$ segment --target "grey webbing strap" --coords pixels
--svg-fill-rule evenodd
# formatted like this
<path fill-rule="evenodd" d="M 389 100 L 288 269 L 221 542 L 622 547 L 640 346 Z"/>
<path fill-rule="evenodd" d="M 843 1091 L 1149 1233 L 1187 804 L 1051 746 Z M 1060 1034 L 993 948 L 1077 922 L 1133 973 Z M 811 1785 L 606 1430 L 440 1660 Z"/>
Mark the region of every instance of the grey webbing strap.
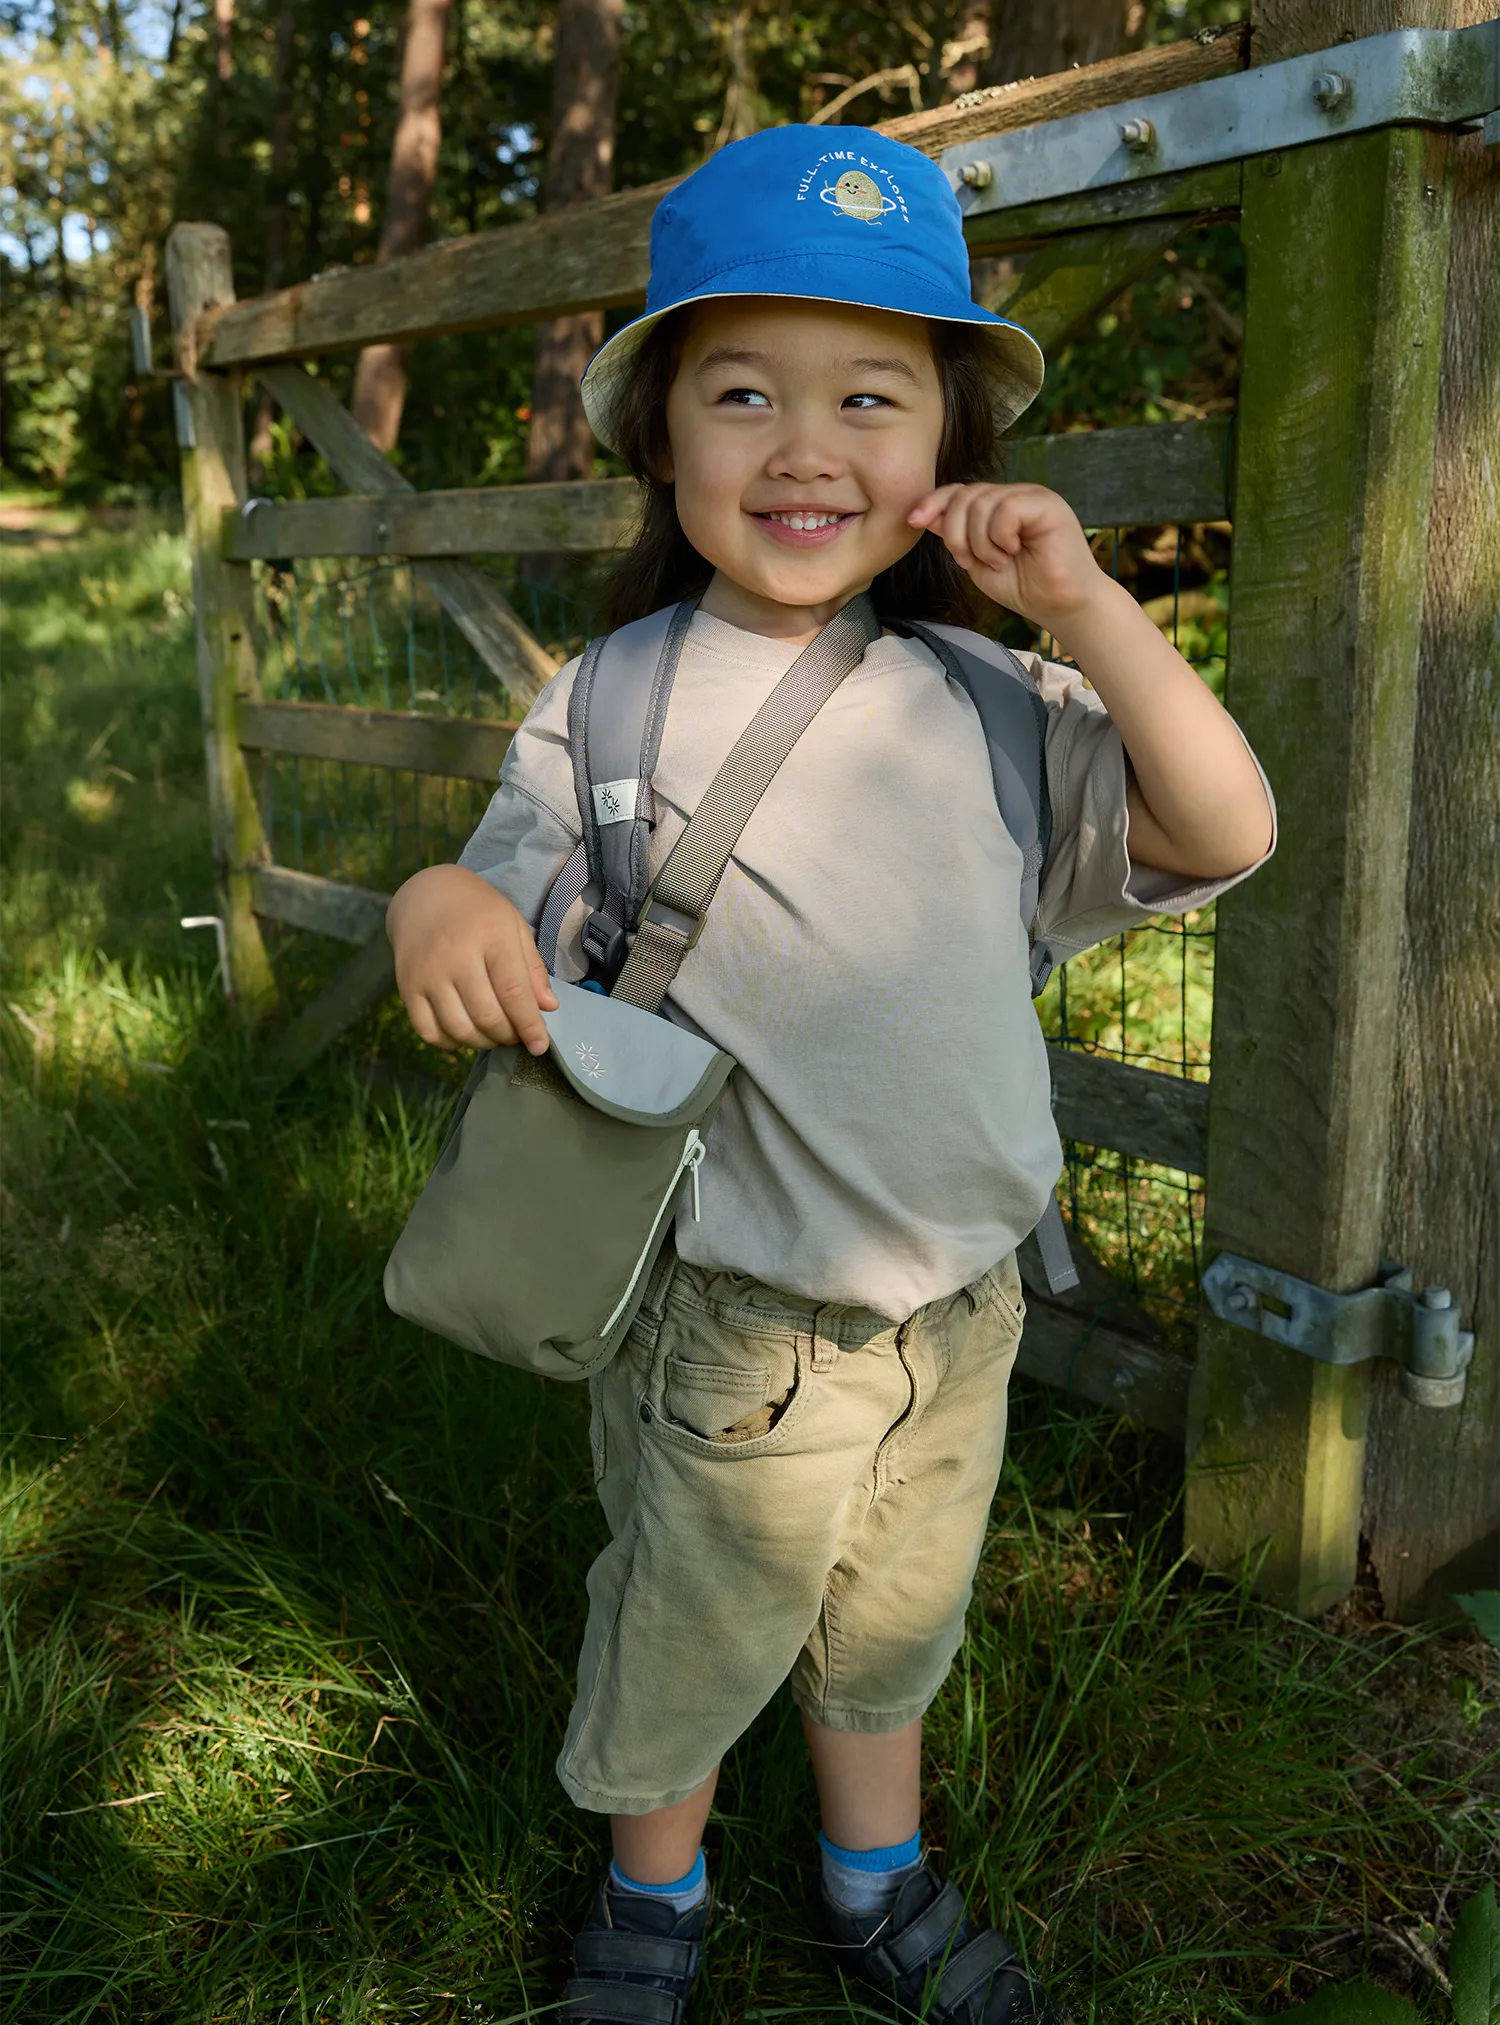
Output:
<path fill-rule="evenodd" d="M 1057 1199 L 1053 1193 L 1035 1228 L 1035 1234 L 1049 1292 L 1056 1294 L 1078 1286 L 1079 1274 L 1073 1262 L 1066 1228 Z"/>
<path fill-rule="evenodd" d="M 898 627 L 926 644 L 973 702 L 986 738 L 997 802 L 1003 821 L 1022 853 L 1020 912 L 1028 934 L 1031 995 L 1038 998 L 1054 966 L 1048 945 L 1032 935 L 1039 897 L 1040 880 L 1051 838 L 1051 811 L 1046 772 L 1047 706 L 1023 664 L 1004 645 L 961 629 L 929 623 L 905 622 Z M 1049 1291 L 1057 1295 L 1080 1284 L 1056 1195 L 1051 1196 L 1034 1231 Z"/>
<path fill-rule="evenodd" d="M 802 733 L 881 632 L 881 624 L 866 594 L 852 599 L 801 653 L 750 722 L 719 769 L 652 886 L 640 917 L 634 947 L 610 995 L 656 1013 L 689 948 L 695 943 L 730 856 L 746 822 Z"/>
<path fill-rule="evenodd" d="M 687 600 L 624 626 L 588 645 L 569 702 L 569 736 L 589 879 L 602 897 L 583 934 L 586 953 L 598 960 L 606 943 L 613 947 L 612 965 L 623 961 L 623 937 L 635 918 L 647 887 L 649 838 L 655 815 L 651 780 L 657 761 L 673 677 L 697 600 Z M 583 889 L 580 882 L 567 904 Z"/>
<path fill-rule="evenodd" d="M 588 846 L 582 841 L 575 849 L 550 888 L 537 931 L 538 950 L 549 972 L 556 974 L 557 946 L 563 922 L 568 911 L 580 896 L 589 880 Z"/>
<path fill-rule="evenodd" d="M 1038 906 L 1041 875 L 1050 843 L 1051 817 L 1045 765 L 1047 710 L 1043 699 L 1021 661 L 1000 643 L 956 627 L 907 621 L 898 627 L 929 646 L 973 703 L 986 739 L 997 801 L 1003 821 L 1022 853 L 1021 914 L 1029 936 Z M 1033 943 L 1031 953 L 1031 995 L 1039 996 L 1053 965 L 1045 944 Z"/>

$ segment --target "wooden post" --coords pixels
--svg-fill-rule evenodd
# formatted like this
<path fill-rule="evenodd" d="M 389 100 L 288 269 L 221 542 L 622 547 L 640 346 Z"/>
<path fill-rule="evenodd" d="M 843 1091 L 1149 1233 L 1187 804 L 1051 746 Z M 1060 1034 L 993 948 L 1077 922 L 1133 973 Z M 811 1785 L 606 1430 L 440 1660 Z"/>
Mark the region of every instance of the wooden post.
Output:
<path fill-rule="evenodd" d="M 1282 841 L 1272 864 L 1220 902 L 1208 1164 L 1208 1242 L 1340 1292 L 1373 1282 L 1381 1258 L 1392 1103 L 1418 657 L 1451 207 L 1445 135 L 1392 128 L 1247 163 L 1242 210 L 1247 256 L 1246 330 L 1240 402 L 1229 699 L 1278 793 Z M 1189 1413 L 1186 1536 L 1190 1551 L 1212 1570 L 1258 1565 L 1260 1591 L 1305 1615 L 1330 1607 L 1355 1580 L 1371 1368 L 1325 1366 L 1239 1328 L 1205 1317 Z"/>
<path fill-rule="evenodd" d="M 168 237 L 166 265 L 178 365 L 185 378 L 174 384 L 181 454 L 184 521 L 191 557 L 199 687 L 203 718 L 211 830 L 228 939 L 229 982 L 240 1014 L 253 1022 L 275 1006 L 275 981 L 252 906 L 252 872 L 270 857 L 250 776 L 237 742 L 238 699 L 257 699 L 260 693 L 255 659 L 251 566 L 225 559 L 222 550 L 223 510 L 242 504 L 247 494 L 240 375 L 198 370 L 194 346 L 195 323 L 202 309 L 234 301 L 229 239 L 221 227 L 179 223 Z"/>
<path fill-rule="evenodd" d="M 1402 1398 L 1393 1369 L 1377 1371 L 1366 1470 L 1364 1530 L 1387 1617 L 1445 1614 L 1455 1593 L 1495 1587 L 1500 1556 L 1500 1068 L 1500 477 L 1500 153 L 1472 134 L 1456 142 L 1453 233 L 1423 629 L 1386 1248 L 1424 1283 L 1446 1283 L 1477 1340 L 1465 1400 L 1457 1411 L 1426 1412 Z"/>

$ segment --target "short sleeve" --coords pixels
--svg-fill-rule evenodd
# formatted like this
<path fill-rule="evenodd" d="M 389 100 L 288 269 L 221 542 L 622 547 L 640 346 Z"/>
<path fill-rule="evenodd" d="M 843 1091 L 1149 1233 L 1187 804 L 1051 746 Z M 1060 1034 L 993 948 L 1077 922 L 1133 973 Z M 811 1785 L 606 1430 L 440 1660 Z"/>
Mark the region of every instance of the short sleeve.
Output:
<path fill-rule="evenodd" d="M 458 863 L 482 877 L 510 900 L 535 931 L 552 884 L 581 838 L 567 734 L 568 703 L 578 659 L 568 663 L 541 692 L 517 732 L 501 769 L 500 783 L 478 825 L 459 856 Z"/>
<path fill-rule="evenodd" d="M 1051 842 L 1041 878 L 1035 932 L 1059 962 L 1131 928 L 1153 914 L 1179 914 L 1202 906 L 1255 872 L 1275 848 L 1275 803 L 1263 771 L 1252 752 L 1274 819 L 1271 846 L 1260 860 L 1230 875 L 1206 881 L 1154 867 L 1132 864 L 1128 850 L 1127 785 L 1130 765 L 1121 737 L 1102 703 L 1076 670 L 1026 656 L 1047 706 L 1046 769 L 1052 812 Z"/>

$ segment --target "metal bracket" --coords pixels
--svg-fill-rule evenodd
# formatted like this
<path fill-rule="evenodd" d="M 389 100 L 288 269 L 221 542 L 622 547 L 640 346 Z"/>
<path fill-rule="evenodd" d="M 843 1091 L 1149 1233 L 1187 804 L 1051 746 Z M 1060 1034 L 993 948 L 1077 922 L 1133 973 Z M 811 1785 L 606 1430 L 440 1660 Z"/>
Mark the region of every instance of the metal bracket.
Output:
<path fill-rule="evenodd" d="M 945 151 L 940 160 L 966 217 L 1289 148 L 1401 122 L 1457 128 L 1485 122 L 1487 136 L 1500 103 L 1500 18 L 1455 31 L 1406 28 L 1143 98 L 957 145 Z"/>
<path fill-rule="evenodd" d="M 1384 1357 L 1399 1364 L 1402 1395 L 1418 1405 L 1440 1408 L 1461 1404 L 1474 1348 L 1474 1334 L 1460 1331 L 1458 1309 L 1448 1288 L 1434 1285 L 1416 1292 L 1410 1270 L 1383 1261 L 1378 1286 L 1341 1295 L 1228 1252 L 1219 1254 L 1203 1277 L 1203 1293 L 1213 1314 L 1323 1363 L 1346 1366 Z"/>

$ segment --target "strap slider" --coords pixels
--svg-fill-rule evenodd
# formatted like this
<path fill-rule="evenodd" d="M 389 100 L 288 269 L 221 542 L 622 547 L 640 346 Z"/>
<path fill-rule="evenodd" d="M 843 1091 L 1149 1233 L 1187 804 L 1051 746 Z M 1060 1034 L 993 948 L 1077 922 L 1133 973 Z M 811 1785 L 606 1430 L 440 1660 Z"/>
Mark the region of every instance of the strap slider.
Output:
<path fill-rule="evenodd" d="M 624 965 L 629 951 L 625 931 L 602 912 L 596 911 L 586 917 L 580 933 L 580 945 L 588 964 L 590 982 L 600 981 L 611 987 Z"/>
<path fill-rule="evenodd" d="M 688 949 L 695 947 L 703 932 L 707 916 L 691 914 L 670 905 L 649 893 L 640 910 L 639 923 L 642 927 L 651 920 L 683 937 Z"/>

